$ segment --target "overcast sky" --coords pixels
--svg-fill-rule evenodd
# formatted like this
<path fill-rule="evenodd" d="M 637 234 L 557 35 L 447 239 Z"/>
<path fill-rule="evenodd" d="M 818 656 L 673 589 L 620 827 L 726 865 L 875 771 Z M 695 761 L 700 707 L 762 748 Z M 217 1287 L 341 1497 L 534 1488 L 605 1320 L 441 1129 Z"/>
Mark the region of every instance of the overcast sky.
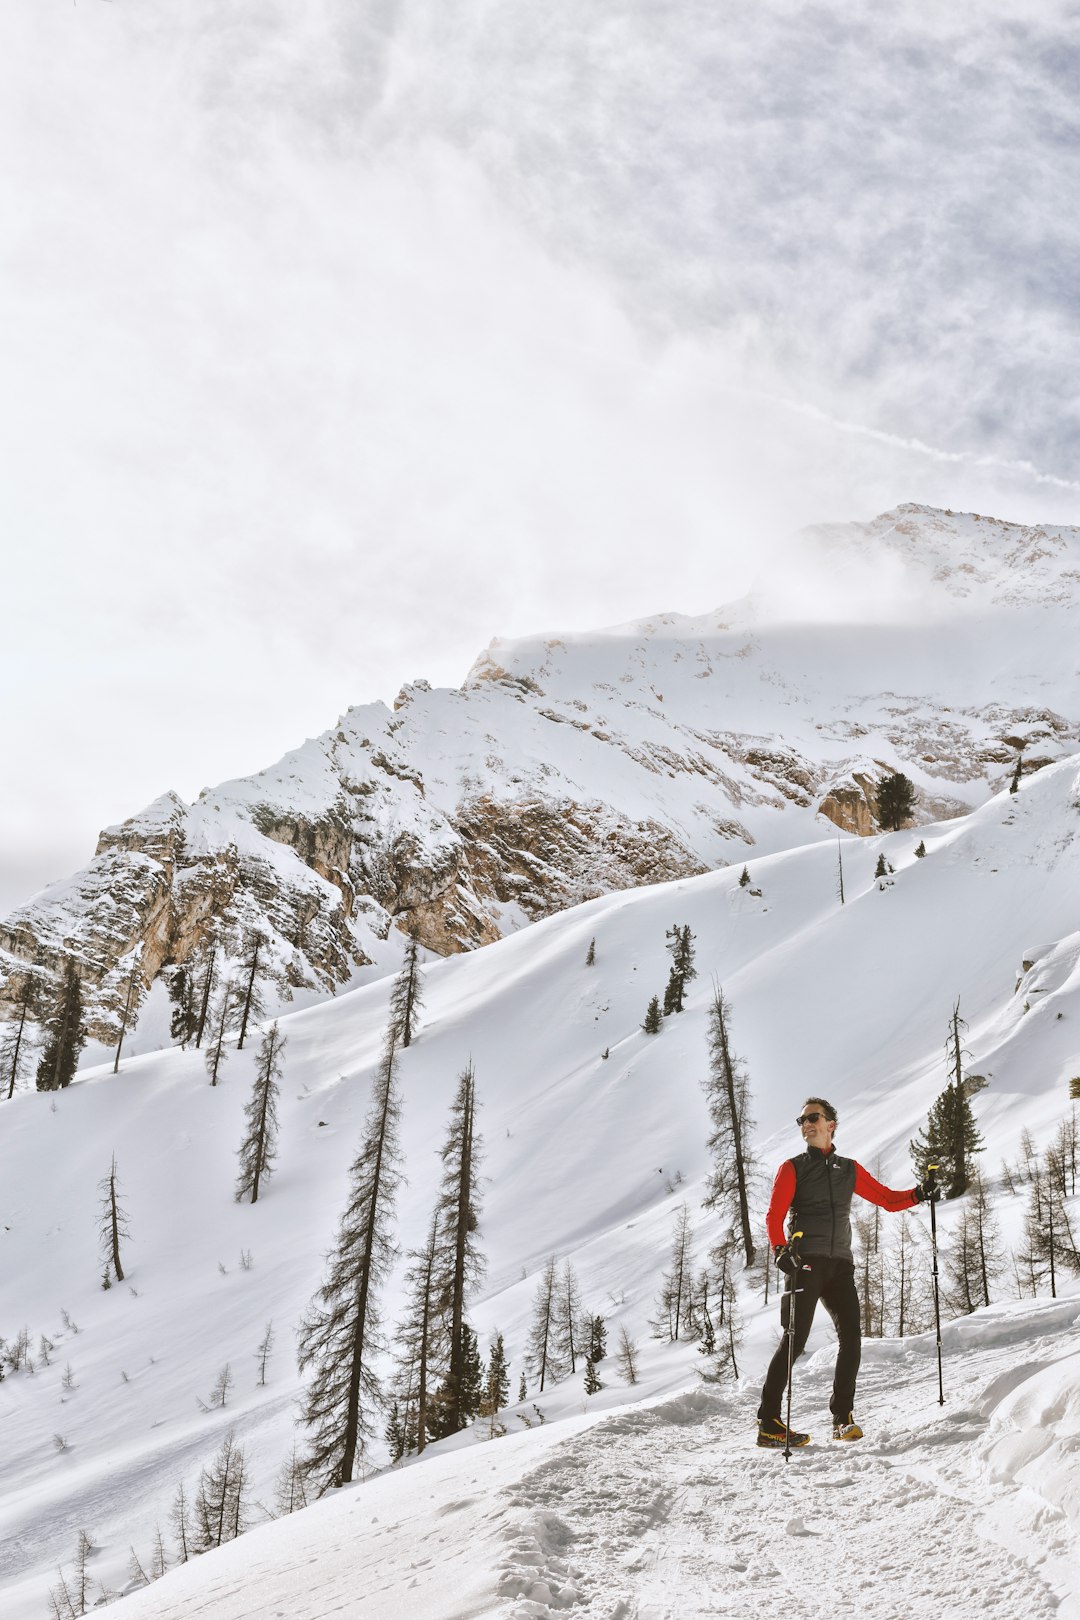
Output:
<path fill-rule="evenodd" d="M 457 684 L 491 636 L 596 626 L 662 610 L 704 612 L 745 591 L 775 539 L 804 523 L 871 515 L 909 499 L 1029 521 L 1080 522 L 1077 443 L 1080 25 L 1074 5 L 878 1 L 461 0 L 8 0 L 0 12 L 0 447 L 2 458 L 0 912 L 89 858 L 97 832 L 171 786 L 183 795 L 266 764 L 356 702 L 392 697 L 406 678 Z"/>

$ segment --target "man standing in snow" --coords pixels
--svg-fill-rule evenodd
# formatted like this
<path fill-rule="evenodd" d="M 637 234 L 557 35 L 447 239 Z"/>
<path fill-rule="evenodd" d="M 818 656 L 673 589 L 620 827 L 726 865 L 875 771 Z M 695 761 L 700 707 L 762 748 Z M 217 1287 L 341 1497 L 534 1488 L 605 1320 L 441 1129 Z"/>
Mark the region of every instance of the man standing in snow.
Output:
<path fill-rule="evenodd" d="M 832 1105 L 821 1097 L 808 1098 L 796 1123 L 801 1130 L 806 1150 L 781 1164 L 775 1177 L 767 1218 L 767 1232 L 778 1268 L 790 1277 L 797 1277 L 797 1292 L 784 1291 L 780 1314 L 785 1334 L 769 1365 L 758 1411 L 758 1446 L 783 1447 L 789 1438 L 780 1414 L 788 1373 L 787 1326 L 793 1297 L 795 1302 L 794 1358 L 804 1351 L 819 1299 L 830 1313 L 839 1338 L 831 1403 L 834 1439 L 857 1440 L 863 1436 L 853 1414 L 855 1387 L 861 1356 L 861 1310 L 854 1279 L 850 1215 L 852 1197 L 858 1196 L 893 1213 L 906 1210 L 930 1195 L 929 1183 L 899 1192 L 884 1187 L 857 1162 L 837 1155 L 833 1143 L 838 1117 Z M 807 1445 L 810 1435 L 791 1431 L 790 1446 Z M 789 1232 L 803 1234 L 789 1243 L 784 1223 L 790 1211 Z"/>

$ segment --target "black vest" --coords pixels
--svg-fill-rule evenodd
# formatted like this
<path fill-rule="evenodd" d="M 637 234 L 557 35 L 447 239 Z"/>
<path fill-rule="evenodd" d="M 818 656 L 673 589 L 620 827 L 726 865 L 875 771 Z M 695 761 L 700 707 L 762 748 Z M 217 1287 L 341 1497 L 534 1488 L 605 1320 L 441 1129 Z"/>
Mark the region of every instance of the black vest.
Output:
<path fill-rule="evenodd" d="M 796 1187 L 788 1222 L 788 1233 L 803 1232 L 797 1248 L 803 1253 L 852 1260 L 850 1212 L 855 1183 L 856 1161 L 840 1157 L 835 1150 L 827 1154 L 815 1147 L 810 1147 L 791 1160 L 796 1176 Z"/>

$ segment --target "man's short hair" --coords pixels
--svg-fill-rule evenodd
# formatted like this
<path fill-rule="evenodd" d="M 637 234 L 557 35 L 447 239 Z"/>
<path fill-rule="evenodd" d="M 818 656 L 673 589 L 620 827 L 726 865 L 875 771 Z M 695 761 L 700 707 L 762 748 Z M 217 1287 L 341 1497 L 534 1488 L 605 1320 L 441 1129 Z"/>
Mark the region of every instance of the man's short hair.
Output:
<path fill-rule="evenodd" d="M 826 1119 L 836 1125 L 838 1121 L 838 1115 L 832 1104 L 822 1097 L 812 1096 L 805 1099 L 804 1108 L 808 1105 L 816 1105 L 824 1112 Z"/>

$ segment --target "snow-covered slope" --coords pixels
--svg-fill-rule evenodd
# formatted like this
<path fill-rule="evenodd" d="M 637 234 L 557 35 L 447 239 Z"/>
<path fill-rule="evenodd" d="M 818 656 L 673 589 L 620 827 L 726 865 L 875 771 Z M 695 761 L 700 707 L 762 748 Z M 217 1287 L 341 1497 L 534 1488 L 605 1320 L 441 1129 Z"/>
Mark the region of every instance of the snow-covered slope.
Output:
<path fill-rule="evenodd" d="M 407 685 L 391 710 L 380 702 L 349 710 L 333 728 L 258 774 L 205 790 L 191 807 L 170 794 L 102 836 L 92 864 L 11 915 L 0 930 L 0 1010 L 35 957 L 52 972 L 72 952 L 81 964 L 96 1038 L 114 1042 L 136 952 L 146 987 L 169 965 L 198 960 L 212 934 L 235 960 L 253 931 L 269 941 L 263 960 L 277 1002 L 303 988 L 326 993 L 395 965 L 392 921 L 418 929 L 422 944 L 440 954 L 467 949 L 591 896 L 692 874 L 847 831 L 875 832 L 875 786 L 887 771 L 902 768 L 917 786 L 917 824 L 967 812 L 1010 776 L 1020 749 L 1030 770 L 1080 746 L 1077 614 L 1080 534 L 905 506 L 866 525 L 828 525 L 800 536 L 750 599 L 696 619 L 668 614 L 601 632 L 491 643 L 459 690 Z"/>
<path fill-rule="evenodd" d="M 730 997 L 736 1048 L 748 1061 L 766 1164 L 792 1144 L 791 1116 L 808 1090 L 824 1091 L 841 1109 L 840 1144 L 897 1185 L 911 1184 L 906 1145 L 946 1078 L 942 1046 L 955 999 L 968 1022 L 969 1069 L 989 1082 L 975 1100 L 991 1175 L 1027 1127 L 1043 1145 L 1067 1110 L 1066 1080 L 1080 1072 L 1080 766 L 1065 760 L 961 819 L 845 845 L 845 905 L 836 898 L 836 845 L 823 842 L 751 860 L 751 886 L 730 869 L 591 901 L 478 951 L 429 966 L 422 1034 L 402 1057 L 407 1185 L 399 1199 L 402 1244 L 419 1242 L 436 1187 L 438 1149 L 456 1073 L 472 1057 L 486 1145 L 482 1228 L 489 1275 L 471 1313 L 482 1339 L 504 1332 L 516 1389 L 538 1271 L 552 1252 L 573 1257 L 587 1302 L 642 1342 L 645 1395 L 696 1388 L 699 1356 L 646 1338 L 675 1213 L 687 1201 L 702 1253 L 716 1223 L 700 1214 L 707 1128 L 702 1092 L 710 978 Z M 288 1017 L 279 1170 L 255 1208 L 231 1201 L 252 1053 L 233 1054 L 214 1090 L 195 1051 L 155 1052 L 81 1075 L 66 1093 L 18 1095 L 0 1109 L 0 1232 L 4 1337 L 51 1338 L 50 1362 L 0 1382 L 5 1448 L 0 1565 L 5 1620 L 39 1617 L 57 1561 L 70 1562 L 80 1527 L 94 1541 L 93 1576 L 112 1592 L 125 1585 L 130 1544 L 145 1558 L 180 1480 L 190 1487 L 231 1425 L 249 1450 L 255 1500 L 271 1501 L 274 1476 L 292 1441 L 297 1392 L 292 1331 L 320 1279 L 361 1129 L 386 1012 L 388 984 L 377 982 Z M 250 1555 L 285 1573 L 291 1558 L 325 1558 L 373 1518 L 407 1528 L 363 1545 L 383 1614 L 495 1613 L 498 1580 L 574 1562 L 552 1499 L 567 1491 L 570 1516 L 597 1514 L 570 1477 L 590 1464 L 588 1450 L 548 1456 L 555 1419 L 611 1410 L 626 1397 L 610 1362 L 601 1371 L 608 1388 L 585 1404 L 578 1378 L 543 1394 L 544 1436 L 490 1444 L 459 1436 L 460 1462 L 423 1461 L 386 1483 L 369 1511 L 361 1491 L 263 1537 Z M 873 1348 L 867 1389 L 881 1399 L 871 1454 L 905 1467 L 909 1434 L 919 1437 L 915 1474 L 941 1456 L 942 1490 L 959 1492 L 966 1457 L 995 1474 L 992 1506 L 1013 1501 L 1015 1526 L 1066 1464 L 1034 1426 L 1039 1411 L 1059 1409 L 1068 1434 L 1076 1414 L 1064 1384 L 1024 1382 L 949 1406 L 951 1425 L 920 1435 L 931 1348 Z M 592 1432 L 615 1468 L 621 1434 L 647 1468 L 673 1452 L 659 1487 L 677 1495 L 685 1526 L 697 1486 L 680 1474 L 670 1432 L 652 1448 L 645 1435 L 664 1423 L 706 1449 L 698 1484 L 730 1505 L 732 1563 L 784 1565 L 738 1504 L 749 1474 L 745 1431 L 774 1326 L 745 1296 L 750 1322 L 742 1389 Z M 613 1587 L 617 1540 L 593 1548 L 597 1613 L 649 1613 L 651 1582 L 673 1567 L 649 1498 L 630 1494 L 619 1509 L 627 1589 Z M 129 1286 L 100 1289 L 95 1189 L 115 1153 L 130 1219 Z M 687 1009 L 650 1038 L 639 1029 L 646 1003 L 666 979 L 665 928 L 690 923 L 700 968 Z M 1076 1351 L 1065 1315 L 1039 1319 L 1027 1308 L 988 1339 L 987 1377 L 1045 1330 L 1050 1362 Z M 427 1506 L 473 1551 L 469 1567 L 403 1569 L 398 1554 L 405 1533 L 434 1534 Z M 177 1579 L 178 1604 L 194 1581 L 221 1618 L 254 1612 L 226 1595 L 241 1549 Z M 256 1387 L 254 1352 L 270 1319 L 278 1337 L 266 1387 Z M 236 1380 L 226 1411 L 199 1410 L 225 1362 Z M 843 1474 L 872 1489 L 861 1458 L 819 1464 L 823 1487 Z M 900 1481 L 901 1527 L 919 1525 L 914 1486 Z M 132 1605 L 135 1614 L 172 1602 L 168 1580 Z M 999 1194 L 1001 1221 L 1015 1233 L 1023 1199 Z M 518 1587 L 519 1615 L 557 1606 Z M 1062 1582 L 1050 1542 L 1044 1579 L 1056 1593 Z M 729 1612 L 745 1612 L 745 1581 L 733 1583 Z M 872 876 L 880 852 L 896 870 L 883 885 Z M 962 1323 L 949 1331 L 958 1354 L 968 1343 Z M 706 1551 L 688 1542 L 697 1581 Z M 819 1367 L 807 1395 L 822 1406 Z M 941 1211 L 944 1243 L 958 1210 Z M 1060 1489 L 1053 1512 L 1075 1513 Z M 904 1572 L 902 1535 L 891 1554 Z M 629 1568 L 631 1540 L 644 1562 Z"/>

